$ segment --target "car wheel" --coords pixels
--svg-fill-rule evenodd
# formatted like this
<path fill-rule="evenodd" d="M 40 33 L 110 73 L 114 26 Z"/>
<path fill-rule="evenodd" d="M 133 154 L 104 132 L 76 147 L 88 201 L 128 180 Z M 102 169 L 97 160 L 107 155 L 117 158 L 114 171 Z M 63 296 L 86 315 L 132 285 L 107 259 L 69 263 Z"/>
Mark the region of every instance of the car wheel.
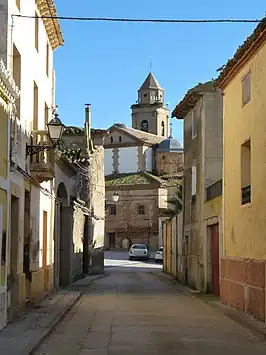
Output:
<path fill-rule="evenodd" d="M 129 257 L 130 262 L 132 259 L 132 257 Z"/>

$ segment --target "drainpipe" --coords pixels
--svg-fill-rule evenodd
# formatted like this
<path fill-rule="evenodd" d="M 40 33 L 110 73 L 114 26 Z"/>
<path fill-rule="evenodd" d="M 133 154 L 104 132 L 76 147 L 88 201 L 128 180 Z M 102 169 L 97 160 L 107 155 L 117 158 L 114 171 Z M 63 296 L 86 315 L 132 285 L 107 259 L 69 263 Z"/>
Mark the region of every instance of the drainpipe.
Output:
<path fill-rule="evenodd" d="M 85 104 L 85 136 L 87 153 L 90 157 L 92 151 L 91 136 L 91 104 Z M 90 181 L 89 182 L 89 193 L 88 208 L 89 212 L 88 221 L 88 245 L 86 245 L 86 249 L 88 252 L 86 252 L 86 257 L 90 259 L 89 253 L 89 245 L 90 241 L 93 241 L 93 237 L 92 233 L 93 229 L 92 220 L 92 191 L 93 185 L 92 187 L 91 181 L 90 172 L 88 172 Z M 89 259 L 85 272 L 87 274 L 89 273 L 90 265 L 90 261 Z"/>
<path fill-rule="evenodd" d="M 202 242 L 203 248 L 203 264 L 204 284 L 203 282 L 204 292 L 208 291 L 207 290 L 207 279 L 208 275 L 207 270 L 207 264 L 208 260 L 207 255 L 207 235 L 205 223 L 204 218 L 204 214 L 205 192 L 205 177 L 206 165 L 205 167 L 206 161 L 206 105 L 205 98 L 205 93 L 202 97 L 201 108 L 201 165 L 200 178 L 201 184 L 200 189 L 201 187 L 200 202 L 200 234 Z"/>

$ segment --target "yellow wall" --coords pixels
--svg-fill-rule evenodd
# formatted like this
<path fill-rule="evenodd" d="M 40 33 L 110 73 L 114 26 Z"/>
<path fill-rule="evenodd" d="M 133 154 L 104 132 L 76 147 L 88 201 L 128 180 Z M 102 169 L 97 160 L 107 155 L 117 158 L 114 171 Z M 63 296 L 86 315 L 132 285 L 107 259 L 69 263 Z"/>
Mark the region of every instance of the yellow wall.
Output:
<path fill-rule="evenodd" d="M 204 220 L 209 219 L 215 217 L 220 217 L 222 213 L 222 195 L 220 196 L 215 198 L 204 203 Z"/>
<path fill-rule="evenodd" d="M 0 150 L 1 154 L 0 165 L 0 176 L 5 178 L 6 180 L 7 176 L 7 169 L 8 141 L 8 115 L 3 106 L 2 107 L 0 102 Z"/>
<path fill-rule="evenodd" d="M 0 177 L 7 179 L 7 166 L 8 156 L 7 158 L 8 150 L 8 114 L 6 110 L 6 103 L 4 102 L 2 97 L 0 97 L 0 150 L 1 154 L 0 165 Z M 1 233 L 2 232 L 7 230 L 7 195 L 6 191 L 0 188 L 0 204 L 3 208 L 3 212 L 2 221 L 3 224 Z M 5 280 L 5 266 L 0 264 L 0 285 L 3 285 Z M 2 254 L 2 249 L 0 251 Z"/>
<path fill-rule="evenodd" d="M 266 145 L 265 141 L 266 123 L 266 43 L 260 50 L 229 84 L 224 91 L 224 179 L 225 183 L 224 190 L 224 241 L 225 252 L 227 256 L 238 256 L 260 258 L 266 258 L 266 194 L 265 190 L 266 184 Z M 251 139 L 251 167 L 252 203 L 241 207 L 240 146 L 250 137 Z M 247 105 L 242 108 L 242 100 L 241 81 L 243 76 L 251 69 L 251 100 Z"/>

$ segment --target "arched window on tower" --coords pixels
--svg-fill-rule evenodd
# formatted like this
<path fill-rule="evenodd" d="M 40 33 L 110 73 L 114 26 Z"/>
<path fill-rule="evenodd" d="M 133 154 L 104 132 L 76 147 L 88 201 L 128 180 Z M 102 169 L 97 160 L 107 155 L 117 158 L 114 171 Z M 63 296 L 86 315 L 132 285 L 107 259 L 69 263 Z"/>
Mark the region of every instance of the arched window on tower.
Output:
<path fill-rule="evenodd" d="M 161 123 L 161 135 L 164 136 L 165 134 L 165 123 L 163 120 Z"/>
<path fill-rule="evenodd" d="M 147 132 L 148 132 L 148 121 L 147 120 L 143 120 L 141 123 L 141 130 Z"/>
<path fill-rule="evenodd" d="M 113 139 L 112 135 L 110 139 L 111 143 L 113 143 Z"/>

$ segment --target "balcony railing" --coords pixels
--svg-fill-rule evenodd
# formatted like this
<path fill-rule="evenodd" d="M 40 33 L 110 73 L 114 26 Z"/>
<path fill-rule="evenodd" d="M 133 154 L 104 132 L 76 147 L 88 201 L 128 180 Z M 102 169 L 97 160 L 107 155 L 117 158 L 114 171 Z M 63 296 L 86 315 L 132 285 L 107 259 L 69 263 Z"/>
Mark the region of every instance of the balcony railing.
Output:
<path fill-rule="evenodd" d="M 33 178 L 40 182 L 52 180 L 54 177 L 54 149 L 50 150 L 44 150 L 35 154 L 30 157 L 30 172 Z M 38 145 L 42 146 L 49 145 L 52 143 L 49 140 L 47 131 L 33 131 L 32 136 L 31 145 Z"/>
<path fill-rule="evenodd" d="M 249 185 L 241 189 L 242 191 L 242 200 L 241 204 L 244 205 L 250 203 L 251 203 L 251 185 Z"/>

